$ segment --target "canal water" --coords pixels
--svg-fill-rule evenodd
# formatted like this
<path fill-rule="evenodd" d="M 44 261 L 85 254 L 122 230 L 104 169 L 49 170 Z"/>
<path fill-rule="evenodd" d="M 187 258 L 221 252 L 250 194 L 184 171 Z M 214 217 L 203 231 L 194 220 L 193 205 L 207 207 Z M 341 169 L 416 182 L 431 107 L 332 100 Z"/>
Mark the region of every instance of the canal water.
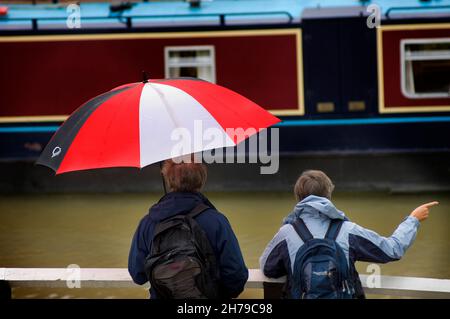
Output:
<path fill-rule="evenodd" d="M 0 267 L 66 267 L 72 263 L 83 267 L 127 267 L 127 259 L 131 238 L 139 221 L 161 194 L 68 194 L 0 195 Z M 345 212 L 349 219 L 388 237 L 405 216 L 418 205 L 429 201 L 438 200 L 441 204 L 432 210 L 429 219 L 421 225 L 416 241 L 402 260 L 381 266 L 381 274 L 439 278 L 450 278 L 450 197 L 450 193 L 417 194 L 354 193 L 336 193 L 333 200 L 337 207 Z M 247 193 L 206 193 L 216 207 L 228 217 L 237 235 L 248 268 L 257 268 L 259 255 L 280 226 L 283 218 L 292 208 L 295 202 L 291 193 Z M 13 289 L 13 298 L 148 298 L 148 292 L 139 286 L 135 289 L 73 289 L 21 288 Z M 248 289 L 240 296 L 244 298 L 262 298 L 262 290 Z M 366 273 L 368 263 L 358 263 L 358 271 Z"/>

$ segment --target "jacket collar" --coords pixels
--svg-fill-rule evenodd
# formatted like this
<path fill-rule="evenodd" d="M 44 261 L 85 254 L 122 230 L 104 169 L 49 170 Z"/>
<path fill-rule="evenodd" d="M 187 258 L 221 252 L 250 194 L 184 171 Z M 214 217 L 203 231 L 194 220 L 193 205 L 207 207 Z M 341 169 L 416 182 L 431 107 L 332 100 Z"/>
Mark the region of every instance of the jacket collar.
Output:
<path fill-rule="evenodd" d="M 316 195 L 310 195 L 301 201 L 297 203 L 293 210 L 284 220 L 284 224 L 294 222 L 296 218 L 301 218 L 306 216 L 320 218 L 325 218 L 347 220 L 346 216 L 342 211 L 338 210 L 330 200 L 324 197 L 314 196 Z"/>

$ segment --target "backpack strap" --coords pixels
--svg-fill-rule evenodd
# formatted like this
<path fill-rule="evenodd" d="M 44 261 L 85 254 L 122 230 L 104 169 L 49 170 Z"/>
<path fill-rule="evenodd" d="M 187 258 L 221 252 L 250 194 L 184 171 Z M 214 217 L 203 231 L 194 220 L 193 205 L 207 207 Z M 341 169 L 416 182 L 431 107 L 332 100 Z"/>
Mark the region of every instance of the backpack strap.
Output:
<path fill-rule="evenodd" d="M 210 208 L 209 206 L 203 203 L 201 203 L 199 204 L 186 215 L 190 217 L 190 218 L 194 218 L 206 210 Z"/>
<path fill-rule="evenodd" d="M 176 215 L 159 221 L 155 227 L 152 243 L 156 236 L 162 233 L 178 224 L 182 222 L 182 221 L 185 216 L 189 217 L 193 219 L 194 218 L 207 209 L 212 208 L 202 203 L 200 203 L 191 210 L 188 214 L 184 215 L 180 214 L 181 215 Z M 152 244 L 152 248 L 153 250 L 153 246 Z"/>
<path fill-rule="evenodd" d="M 184 215 L 176 215 L 165 219 L 160 221 L 157 226 L 154 236 L 163 232 L 177 224 L 180 223 L 181 219 L 179 219 L 185 216 L 187 216 L 191 218 L 194 218 L 207 209 L 211 208 L 203 203 L 200 203 L 191 210 L 188 214 Z"/>
<path fill-rule="evenodd" d="M 325 236 L 325 238 L 333 240 L 336 240 L 337 237 L 344 221 L 339 219 L 332 219 L 330 222 L 330 223 L 329 227 Z"/>
<path fill-rule="evenodd" d="M 313 236 L 308 229 L 304 222 L 301 218 L 297 218 L 293 224 L 292 224 L 297 233 L 303 241 L 304 242 L 305 242 L 314 238 Z"/>
<path fill-rule="evenodd" d="M 180 216 L 174 216 L 174 217 L 162 220 L 158 223 L 155 227 L 153 238 L 169 229 L 176 225 L 180 223 L 180 219 L 178 217 Z"/>

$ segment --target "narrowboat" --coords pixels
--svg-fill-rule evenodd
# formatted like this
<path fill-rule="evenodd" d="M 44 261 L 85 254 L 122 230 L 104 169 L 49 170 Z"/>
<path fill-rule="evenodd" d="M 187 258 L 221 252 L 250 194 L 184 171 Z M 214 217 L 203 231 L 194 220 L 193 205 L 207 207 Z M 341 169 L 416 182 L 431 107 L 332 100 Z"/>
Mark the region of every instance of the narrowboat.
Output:
<path fill-rule="evenodd" d="M 448 152 L 450 148 L 450 1 L 389 0 L 367 1 L 349 0 L 331 1 L 309 0 L 226 0 L 192 1 L 167 1 L 71 4 L 66 2 L 5 4 L 0 5 L 0 160 L 7 161 L 35 159 L 62 122 L 79 106 L 90 98 L 124 83 L 139 81 L 143 69 L 154 79 L 185 76 L 196 77 L 225 86 L 253 100 L 282 119 L 280 127 L 280 155 L 325 154 L 347 154 Z"/>

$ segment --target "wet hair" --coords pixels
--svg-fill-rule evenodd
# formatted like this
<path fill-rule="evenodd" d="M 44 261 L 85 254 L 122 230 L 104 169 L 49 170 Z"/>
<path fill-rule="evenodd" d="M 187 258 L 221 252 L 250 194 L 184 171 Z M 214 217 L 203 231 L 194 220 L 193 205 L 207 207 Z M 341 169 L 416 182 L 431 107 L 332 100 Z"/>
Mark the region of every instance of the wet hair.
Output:
<path fill-rule="evenodd" d="M 297 180 L 294 187 L 294 193 L 298 202 L 302 200 L 310 195 L 314 195 L 331 199 L 331 196 L 334 189 L 334 186 L 331 180 L 323 171 L 317 170 L 308 170 L 303 172 Z"/>
<path fill-rule="evenodd" d="M 164 161 L 161 171 L 164 177 L 166 184 L 171 191 L 184 192 L 196 192 L 201 191 L 205 184 L 207 177 L 207 171 L 206 166 L 202 163 L 197 163 L 193 162 L 188 163 L 184 162 L 175 162 L 171 159 Z"/>

